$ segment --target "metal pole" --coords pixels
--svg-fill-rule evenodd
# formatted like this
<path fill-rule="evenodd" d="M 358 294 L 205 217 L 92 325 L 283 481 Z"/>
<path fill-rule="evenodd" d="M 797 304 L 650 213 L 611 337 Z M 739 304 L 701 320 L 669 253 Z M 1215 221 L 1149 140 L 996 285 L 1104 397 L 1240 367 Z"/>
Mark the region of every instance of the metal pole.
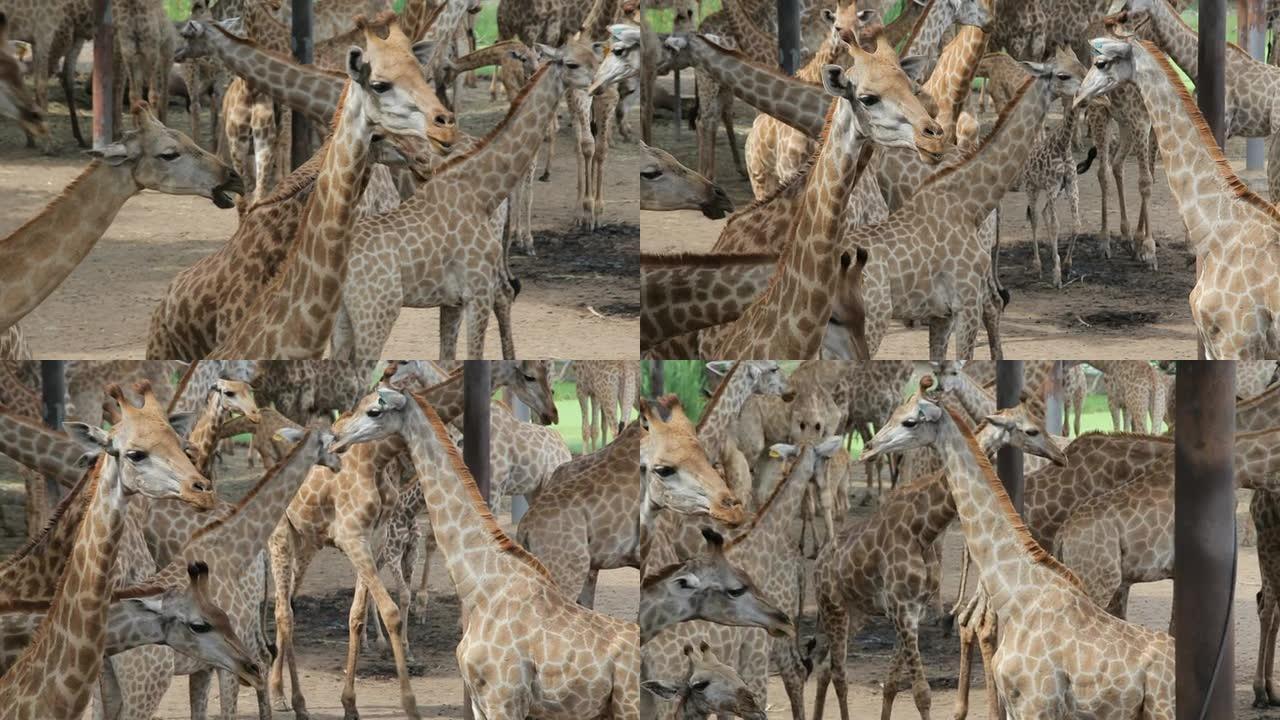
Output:
<path fill-rule="evenodd" d="M 1225 147 L 1225 84 L 1226 14 L 1225 0 L 1200 0 L 1199 15 L 1198 76 L 1195 80 L 1197 101 L 1200 111 L 1211 129 L 1220 148 Z M 1198 340 L 1198 357 L 1203 360 L 1205 356 L 1203 342 Z M 1198 279 L 1200 272 L 1200 260 L 1197 256 L 1196 273 Z"/>
<path fill-rule="evenodd" d="M 659 360 L 648 361 L 650 374 L 650 386 L 649 397 L 659 397 L 665 394 L 665 377 L 663 361 Z"/>
<path fill-rule="evenodd" d="M 1023 468 L 1023 455 L 1021 450 L 1013 447 L 1005 447 L 1000 450 L 997 456 L 997 471 L 1014 507 L 1021 513 L 1023 506 L 1023 491 L 1024 487 Z M 1001 361 L 997 363 L 996 379 L 997 389 L 996 395 L 998 408 L 1002 409 L 1016 406 L 1020 401 L 1023 385 L 1023 361 Z"/>
<path fill-rule="evenodd" d="M 682 103 L 680 73 L 680 69 L 678 67 L 673 70 L 674 116 L 674 133 L 677 138 L 681 134 L 682 115 Z"/>
<path fill-rule="evenodd" d="M 1237 36 L 1237 44 L 1260 62 L 1266 63 L 1266 0 L 1238 0 L 1237 19 L 1238 23 Z M 1265 138 L 1247 138 L 1246 143 L 1246 169 L 1252 171 L 1263 170 L 1265 163 Z"/>
<path fill-rule="evenodd" d="M 504 392 L 504 396 L 511 407 L 515 417 L 522 422 L 531 422 L 531 409 L 508 388 Z M 530 506 L 525 495 L 513 495 L 511 499 L 511 509 L 512 523 L 517 525 Z"/>
<path fill-rule="evenodd" d="M 464 363 L 463 458 L 475 481 L 482 497 L 488 502 L 490 498 L 490 411 L 491 375 L 489 361 L 469 360 Z M 463 711 L 465 720 L 475 720 L 469 695 L 464 688 Z"/>
<path fill-rule="evenodd" d="M 96 26 L 94 40 L 92 82 L 93 136 L 93 147 L 99 149 L 112 142 L 114 136 L 113 115 L 115 98 L 113 86 L 114 70 L 114 27 L 111 0 L 94 0 L 94 15 Z M 67 58 L 66 62 L 74 62 L 73 58 Z"/>
<path fill-rule="evenodd" d="M 1233 607 L 1235 582 L 1236 546 L 1233 442 L 1235 427 L 1235 363 L 1230 361 L 1180 361 L 1177 366 L 1175 440 L 1175 553 L 1178 565 L 1174 580 L 1174 623 L 1176 638 L 1176 717 L 1180 720 L 1233 717 Z"/>
<path fill-rule="evenodd" d="M 292 0 L 292 51 L 295 59 L 302 64 L 312 64 L 314 55 L 313 26 L 313 0 Z M 291 114 L 291 164 L 294 169 L 303 164 L 310 156 L 310 123 L 304 113 L 294 110 Z"/>
<path fill-rule="evenodd" d="M 1063 428 L 1065 422 L 1063 400 L 1064 364 L 1061 360 L 1053 361 L 1053 367 L 1048 380 L 1048 386 L 1045 398 L 1045 426 L 1049 433 L 1059 435 L 1064 435 Z"/>
<path fill-rule="evenodd" d="M 43 421 L 47 428 L 61 432 L 66 415 L 66 381 L 65 377 L 66 361 L 56 360 L 44 360 L 40 364 Z M 63 489 L 56 479 L 46 475 L 45 481 L 46 491 L 46 500 L 51 507 L 56 506 L 63 494 Z"/>
<path fill-rule="evenodd" d="M 801 33 L 800 22 L 800 0 L 777 0 L 779 56 L 780 66 L 787 75 L 793 75 L 800 66 Z"/>

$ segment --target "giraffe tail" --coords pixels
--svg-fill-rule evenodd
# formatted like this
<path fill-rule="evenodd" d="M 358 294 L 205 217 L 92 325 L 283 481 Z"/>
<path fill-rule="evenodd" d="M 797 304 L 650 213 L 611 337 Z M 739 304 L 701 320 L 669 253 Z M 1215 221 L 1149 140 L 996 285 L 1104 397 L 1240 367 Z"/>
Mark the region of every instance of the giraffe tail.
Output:
<path fill-rule="evenodd" d="M 1093 162 L 1097 157 L 1097 147 L 1090 147 L 1088 151 L 1087 156 L 1084 160 L 1077 164 L 1076 169 L 1076 174 L 1085 174 L 1090 168 Z"/>

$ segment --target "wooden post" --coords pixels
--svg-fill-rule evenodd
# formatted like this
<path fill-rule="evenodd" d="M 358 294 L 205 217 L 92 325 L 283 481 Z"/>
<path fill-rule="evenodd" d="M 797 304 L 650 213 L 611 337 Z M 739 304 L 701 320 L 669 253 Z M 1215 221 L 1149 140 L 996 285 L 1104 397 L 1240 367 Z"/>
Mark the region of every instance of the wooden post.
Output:
<path fill-rule="evenodd" d="M 313 0 L 292 0 L 292 51 L 295 59 L 302 64 L 312 64 L 314 55 L 313 24 Z M 294 169 L 303 164 L 311 156 L 310 139 L 310 123 L 304 113 L 294 110 L 291 114 L 291 164 Z"/>
<path fill-rule="evenodd" d="M 487 503 L 490 499 L 490 411 L 491 375 L 489 361 L 469 360 L 464 363 L 463 459 L 474 478 L 480 493 Z M 464 688 L 463 711 L 465 720 L 475 720 L 469 695 Z"/>
<path fill-rule="evenodd" d="M 43 421 L 47 428 L 61 432 L 66 415 L 66 384 L 65 375 L 66 361 L 54 360 L 43 360 L 40 365 Z M 53 477 L 46 477 L 46 501 L 50 507 L 56 507 L 63 494 L 63 488 Z"/>
<path fill-rule="evenodd" d="M 116 128 L 113 127 L 114 96 L 113 85 L 115 68 L 113 63 L 114 29 L 111 0 L 94 0 L 94 14 L 96 25 L 94 40 L 92 81 L 93 137 L 93 148 L 101 148 L 112 142 Z M 67 62 L 74 62 L 73 58 L 68 58 Z"/>
<path fill-rule="evenodd" d="M 1266 0 L 1238 0 L 1237 21 L 1237 44 L 1253 57 L 1263 63 L 1267 62 L 1266 31 Z M 1262 170 L 1265 165 L 1265 138 L 1246 139 L 1246 169 L 1252 171 Z"/>
<path fill-rule="evenodd" d="M 793 75 L 800 66 L 800 51 L 801 47 L 800 26 L 800 0 L 777 0 L 778 34 L 780 65 L 783 71 L 789 75 Z"/>
<path fill-rule="evenodd" d="M 1021 450 L 1013 447 L 1005 447 L 1000 450 L 997 456 L 997 471 L 1015 508 L 1021 513 L 1023 505 L 1023 454 Z M 1002 361 L 997 363 L 997 408 L 1003 409 L 1016 406 L 1019 402 L 1023 386 L 1024 363 L 1020 361 Z"/>
<path fill-rule="evenodd" d="M 1197 103 L 1220 148 L 1225 146 L 1225 98 L 1226 0 L 1200 0 L 1199 13 L 1198 77 L 1195 78 Z M 1202 341 L 1198 340 L 1198 357 L 1202 360 L 1206 358 Z M 1200 260 L 1197 256 L 1196 273 L 1198 279 L 1200 272 Z"/>
<path fill-rule="evenodd" d="M 1230 361 L 1180 361 L 1177 368 L 1174 434 L 1175 444 L 1175 551 L 1178 566 L 1174 581 L 1174 623 L 1176 639 L 1176 717 L 1180 720 L 1233 717 L 1233 605 L 1237 556 L 1235 521 L 1236 505 L 1233 460 L 1233 442 L 1235 427 L 1235 363 Z"/>

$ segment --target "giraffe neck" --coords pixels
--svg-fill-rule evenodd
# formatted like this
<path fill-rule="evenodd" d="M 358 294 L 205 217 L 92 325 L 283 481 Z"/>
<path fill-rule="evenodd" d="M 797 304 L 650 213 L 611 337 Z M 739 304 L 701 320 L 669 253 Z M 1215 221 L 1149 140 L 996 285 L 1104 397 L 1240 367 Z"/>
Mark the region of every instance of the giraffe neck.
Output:
<path fill-rule="evenodd" d="M 584 38 L 590 40 L 599 39 L 607 36 L 609 26 L 617 16 L 619 0 L 595 0 L 583 23 L 582 30 Z"/>
<path fill-rule="evenodd" d="M 977 224 L 983 221 L 999 203 L 1004 193 L 1022 171 L 1048 111 L 1053 96 L 1048 79 L 1029 79 L 976 154 L 963 163 L 917 192 L 916 197 L 926 201 L 941 202 L 959 211 L 964 219 Z"/>
<path fill-rule="evenodd" d="M 1008 612 L 1013 619 L 1026 601 L 1028 589 L 1037 593 L 1050 582 L 1053 572 L 1032 554 L 1036 551 L 1043 552 L 1034 542 L 1022 523 L 985 457 L 975 456 L 976 443 L 972 445 L 958 420 L 944 407 L 934 444 L 944 460 L 945 474 L 952 493 L 969 552 L 980 574 L 980 580 L 989 595 L 992 609 L 1003 619 Z"/>
<path fill-rule="evenodd" d="M 804 447 L 780 485 L 761 508 L 747 529 L 728 543 L 726 551 L 740 568 L 759 583 L 765 583 L 765 577 L 777 570 L 772 560 L 781 549 L 792 545 L 791 540 L 795 535 L 795 525 L 800 522 L 801 514 L 800 509 L 815 468 L 816 454 L 811 447 Z"/>
<path fill-rule="evenodd" d="M 667 256 L 641 256 L 642 336 L 645 350 L 654 338 L 666 339 L 736 320 L 750 301 L 764 292 L 775 271 L 779 258 L 778 254 L 740 255 L 711 254 L 678 256 L 679 266 L 665 267 L 661 264 L 674 259 Z"/>
<path fill-rule="evenodd" d="M 27 385 L 23 378 L 19 376 L 19 367 L 17 361 L 0 361 L 0 408 L 34 420 L 42 418 L 42 400 L 40 394 L 33 388 Z"/>
<path fill-rule="evenodd" d="M 1198 254 L 1222 240 L 1228 239 L 1220 232 L 1224 224 L 1241 215 L 1241 205 L 1225 186 L 1222 170 L 1219 166 L 1216 141 L 1198 128 L 1204 121 L 1195 104 L 1184 100 L 1181 93 L 1172 86 L 1165 68 L 1168 59 L 1146 43 L 1131 43 L 1135 76 L 1133 80 L 1139 90 L 1150 117 L 1163 160 L 1168 184 L 1177 202 L 1192 243 Z"/>
<path fill-rule="evenodd" d="M 143 188 L 132 176 L 132 163 L 115 166 L 96 160 L 38 215 L 0 241 L 0 254 L 9 260 L 0 264 L 0 329 L 12 326 L 48 297 L 73 271 L 96 244 L 125 203 Z"/>
<path fill-rule="evenodd" d="M 329 124 L 340 101 L 346 79 L 342 75 L 299 64 L 282 55 L 271 53 L 249 41 L 239 38 L 215 24 L 208 24 L 207 28 L 212 49 L 230 70 L 239 76 L 251 79 L 253 88 L 264 92 L 293 109 L 304 113 L 315 122 Z"/>
<path fill-rule="evenodd" d="M 958 375 L 961 382 L 956 391 L 956 395 L 967 413 L 972 417 L 975 423 L 981 423 L 985 417 L 996 412 L 997 408 L 995 399 L 970 376 L 964 372 Z"/>
<path fill-rule="evenodd" d="M 1233 451 L 1235 462 L 1235 480 L 1237 486 L 1257 490 L 1276 491 L 1280 490 L 1280 429 L 1274 428 L 1258 432 L 1239 433 L 1235 436 Z"/>
<path fill-rule="evenodd" d="M 84 451 L 64 434 L 52 431 L 39 424 L 0 410 L 0 452 L 50 478 L 55 478 L 64 485 L 72 486 L 82 478 L 83 469 L 78 463 Z"/>
<path fill-rule="evenodd" d="M 41 533 L 23 548 L 0 564 L 0 602 L 11 602 L 17 600 L 51 597 L 70 557 L 90 496 L 85 490 L 90 484 L 91 472 L 85 472 L 80 481 L 73 487 L 55 510 Z"/>
<path fill-rule="evenodd" d="M 476 50 L 460 57 L 452 64 L 455 72 L 459 74 L 487 66 L 500 65 L 509 52 L 524 44 L 516 40 L 503 40 Z"/>
<path fill-rule="evenodd" d="M 760 110 L 815 139 L 821 137 L 830 103 L 830 97 L 819 87 L 785 76 L 769 67 L 755 64 L 740 53 L 720 47 L 700 35 L 692 35 L 689 47 L 693 63 L 722 85 L 732 90 L 736 96 Z"/>
<path fill-rule="evenodd" d="M 290 42 L 290 29 L 270 13 L 269 9 L 261 2 L 251 0 L 245 3 L 242 16 L 246 37 L 259 45 L 263 49 L 278 53 L 286 54 L 291 51 Z"/>
<path fill-rule="evenodd" d="M 830 317 L 832 287 L 841 269 L 841 260 L 836 250 L 842 214 L 848 196 L 856 182 L 864 144 L 850 103 L 837 99 L 831 115 L 830 128 L 809 177 L 792 241 L 783 254 L 773 281 L 763 296 L 754 302 L 726 335 L 721 347 L 735 347 L 762 358 L 807 358 L 816 355 Z M 723 357 L 746 357 L 726 353 Z"/>
<path fill-rule="evenodd" d="M 1198 76 L 1198 35 L 1165 0 L 1156 0 L 1151 3 L 1149 27 L 1159 45 L 1195 83 Z"/>
<path fill-rule="evenodd" d="M 777 64 L 778 56 L 777 41 L 773 36 L 762 30 L 743 6 L 741 0 L 723 0 L 722 8 L 728 15 L 735 37 L 748 57 L 768 67 Z"/>
<path fill-rule="evenodd" d="M 754 381 L 749 372 L 743 368 L 741 362 L 735 362 L 724 378 L 708 406 L 704 408 L 703 415 L 697 427 L 697 436 L 699 443 L 713 463 L 721 458 L 729 435 L 742 408 L 751 393 Z"/>
<path fill-rule="evenodd" d="M 311 471 L 319 451 L 321 441 L 318 433 L 310 431 L 280 463 L 266 473 L 254 488 L 250 490 L 229 515 L 206 525 L 188 540 L 179 554 L 164 571 L 165 575 L 176 574 L 183 583 L 188 560 L 202 560 L 208 563 L 215 576 L 234 577 L 245 571 L 267 543 L 297 490 Z"/>
<path fill-rule="evenodd" d="M 328 140 L 325 158 L 302 220 L 291 256 L 282 272 L 212 356 L 230 359 L 251 357 L 294 358 L 320 357 L 325 351 L 339 306 L 356 206 L 369 178 L 368 154 L 374 126 L 365 111 L 364 88 L 350 81 L 337 113 L 337 122 Z"/>
<path fill-rule="evenodd" d="M 1236 415 L 1236 432 L 1246 432 L 1265 429 L 1280 426 L 1280 385 L 1250 400 L 1238 405 Z"/>
<path fill-rule="evenodd" d="M 497 525 L 480 495 L 475 482 L 439 419 L 424 399 L 411 395 L 403 411 L 402 432 L 415 466 L 433 531 L 465 613 L 469 613 L 478 603 L 504 593 L 513 579 L 544 572 L 523 556 L 524 551 L 513 544 Z"/>
<path fill-rule="evenodd" d="M 158 614 L 145 608 L 139 600 L 130 599 L 113 602 L 107 611 L 103 655 L 112 656 L 142 646 L 154 644 L 164 644 L 166 640 L 165 629 Z M 19 659 L 22 649 L 31 642 L 49 612 L 47 608 L 33 608 L 0 613 L 0 632 L 7 641 L 0 645 L 0 675 L 5 672 Z"/>
<path fill-rule="evenodd" d="M 924 85 L 926 91 L 937 101 L 939 109 L 937 120 L 946 133 L 947 142 L 954 142 L 956 123 L 959 113 L 964 109 L 978 65 L 986 50 L 988 34 L 980 28 L 966 25 L 958 27 L 955 36 L 943 51 L 936 67 Z"/>
<path fill-rule="evenodd" d="M 430 27 L 426 39 L 435 43 L 423 67 L 427 78 L 434 78 L 437 72 L 443 65 L 450 51 L 450 47 L 467 14 L 468 0 L 446 0 L 444 8 Z"/>
<path fill-rule="evenodd" d="M 939 55 L 946 30 L 952 25 L 954 19 L 947 3 L 936 0 L 930 0 L 908 39 L 902 57 L 918 56 L 933 59 Z"/>
<path fill-rule="evenodd" d="M 457 372 L 445 380 L 433 386 L 427 388 L 420 393 L 423 397 L 435 410 L 445 424 L 449 424 L 462 415 L 464 398 L 463 373 Z"/>
<path fill-rule="evenodd" d="M 121 484 L 115 459 L 108 455 L 100 459 L 91 491 L 92 496 L 85 514 L 62 583 L 35 641 L 0 681 L 0 703 L 5 707 L 38 706 L 40 715 L 50 717 L 78 717 L 87 706 L 102 664 L 106 618 L 111 596 L 111 573 L 123 531 L 128 499 Z"/>
<path fill-rule="evenodd" d="M 679 598 L 662 591 L 662 583 L 652 582 L 642 586 L 639 607 L 638 622 L 641 629 L 641 643 L 647 642 L 668 627 L 695 617 L 694 608 L 688 603 Z"/>
<path fill-rule="evenodd" d="M 464 199 L 486 217 L 505 202 L 522 178 L 526 177 L 540 146 L 538 139 L 544 136 L 548 125 L 564 92 L 564 65 L 551 63 L 538 70 L 514 103 L 503 122 L 470 154 L 438 169 L 433 177 L 433 184 L 450 183 L 456 186 Z"/>
<path fill-rule="evenodd" d="M 923 547 L 928 545 L 945 532 L 957 515 L 956 504 L 947 483 L 945 473 L 939 472 L 925 482 L 921 491 L 927 499 L 926 504 L 928 511 L 919 516 L 922 525 L 917 536 Z M 977 429 L 976 440 L 988 458 L 993 458 L 1000 449 L 1008 444 L 1008 436 L 989 423 L 984 423 Z M 912 503 L 908 506 L 915 512 L 916 504 Z"/>
<path fill-rule="evenodd" d="M 205 477 L 209 477 L 215 448 L 219 439 L 223 419 L 222 394 L 214 387 L 206 393 L 206 400 L 198 418 L 188 437 L 188 454 L 193 464 Z"/>

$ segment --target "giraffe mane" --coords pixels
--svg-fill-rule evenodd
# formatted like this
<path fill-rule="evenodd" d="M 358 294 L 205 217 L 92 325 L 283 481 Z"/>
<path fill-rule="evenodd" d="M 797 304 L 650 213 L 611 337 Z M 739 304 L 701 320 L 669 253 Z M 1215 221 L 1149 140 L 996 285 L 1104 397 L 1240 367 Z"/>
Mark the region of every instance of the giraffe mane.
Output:
<path fill-rule="evenodd" d="M 695 429 L 696 433 L 702 430 L 715 409 L 718 405 L 731 380 L 737 372 L 741 364 L 741 361 L 734 361 L 729 370 L 721 380 L 712 396 L 704 408 L 699 422 Z"/>
<path fill-rule="evenodd" d="M 50 515 L 43 528 L 36 535 L 31 538 L 18 550 L 0 563 L 0 571 L 6 569 L 30 554 L 37 548 L 42 546 L 47 542 L 55 527 L 76 503 L 87 501 L 84 492 L 91 469 L 86 469 L 81 478 L 61 500 Z"/>
<path fill-rule="evenodd" d="M 253 501 L 278 474 L 298 453 L 307 439 L 306 435 L 297 442 L 290 452 L 264 474 L 257 484 L 228 511 L 220 517 L 203 526 L 193 533 L 190 538 L 183 546 L 184 551 L 198 540 L 226 524 L 238 515 L 249 503 Z"/>
<path fill-rule="evenodd" d="M 929 17 L 936 4 L 935 0 L 929 0 L 920 15 L 916 20 L 910 32 L 904 40 L 902 47 L 903 52 L 914 43 L 923 29 L 925 23 Z M 908 4 L 913 0 L 907 0 Z"/>
<path fill-rule="evenodd" d="M 978 443 L 974 434 L 964 423 L 956 411 L 944 405 L 943 408 L 948 414 L 965 440 L 983 478 L 996 497 L 997 503 L 1021 544 L 1023 551 L 1032 562 L 1043 566 L 1056 574 L 1078 590 L 1083 591 L 1083 585 L 1075 574 L 1047 551 L 1035 540 L 1021 516 L 1014 507 L 1008 494 Z"/>
<path fill-rule="evenodd" d="M 1154 441 L 1166 444 L 1173 444 L 1174 441 L 1172 437 L 1167 435 L 1155 435 L 1124 431 L 1116 432 L 1105 432 L 1097 430 L 1092 430 L 1084 433 L 1076 438 L 1076 441 L 1089 437 L 1100 437 L 1106 439 L 1128 439 L 1148 441 Z"/>
<path fill-rule="evenodd" d="M 937 183 L 966 166 L 987 149 L 1001 134 L 1013 113 L 1017 108 L 1036 79 L 1032 77 L 1028 77 L 1017 90 L 1002 110 L 993 128 L 979 144 L 964 155 L 960 161 L 940 170 L 929 177 L 921 184 L 921 188 L 914 194 L 919 196 L 924 187 Z"/>
<path fill-rule="evenodd" d="M 1235 197 L 1263 212 L 1273 222 L 1280 223 L 1280 210 L 1253 192 L 1236 174 L 1222 153 L 1212 132 L 1202 114 L 1174 69 L 1170 59 L 1153 43 L 1143 40 L 1139 40 L 1140 45 L 1156 60 L 1183 106 L 1204 147 L 1216 168 L 1220 178 Z"/>
<path fill-rule="evenodd" d="M 780 256 L 776 253 L 696 253 L 677 252 L 677 253 L 641 254 L 641 265 L 646 268 L 685 267 L 692 265 L 700 267 L 722 267 L 741 264 L 752 264 L 777 263 Z"/>
<path fill-rule="evenodd" d="M 760 198 L 754 200 L 748 205 L 739 211 L 732 213 L 726 221 L 726 229 L 743 216 L 766 205 L 771 203 L 792 191 L 802 190 L 816 164 L 817 159 L 822 146 L 825 142 L 831 126 L 836 106 L 834 101 L 829 106 L 824 121 L 823 130 L 819 138 L 817 148 L 807 157 L 802 165 L 793 173 L 782 181 L 776 189 Z"/>
<path fill-rule="evenodd" d="M 438 176 L 460 164 L 474 157 L 486 148 L 506 130 L 514 117 L 527 98 L 548 73 L 551 64 L 547 63 L 537 70 L 529 79 L 511 104 L 508 111 L 501 121 L 469 150 L 465 153 L 449 159 L 435 169 L 433 176 Z"/>
<path fill-rule="evenodd" d="M 80 187 L 98 168 L 102 164 L 102 160 L 94 159 L 79 175 L 63 188 L 59 194 L 48 202 L 40 212 L 12 231 L 0 240 L 0 248 L 3 248 L 6 243 L 40 221 L 53 210 L 54 206 L 64 201 L 78 191 Z"/>
<path fill-rule="evenodd" d="M 554 584 L 552 576 L 542 563 L 535 556 L 509 537 L 496 521 L 489 505 L 481 495 L 474 478 L 463 460 L 460 452 L 449 436 L 443 422 L 432 406 L 422 397 L 415 393 L 409 393 L 425 415 L 438 443 L 442 446 L 454 471 L 462 482 L 473 505 L 474 510 L 479 514 L 482 523 L 494 541 L 499 551 L 510 555 L 527 566 L 543 579 Z"/>

